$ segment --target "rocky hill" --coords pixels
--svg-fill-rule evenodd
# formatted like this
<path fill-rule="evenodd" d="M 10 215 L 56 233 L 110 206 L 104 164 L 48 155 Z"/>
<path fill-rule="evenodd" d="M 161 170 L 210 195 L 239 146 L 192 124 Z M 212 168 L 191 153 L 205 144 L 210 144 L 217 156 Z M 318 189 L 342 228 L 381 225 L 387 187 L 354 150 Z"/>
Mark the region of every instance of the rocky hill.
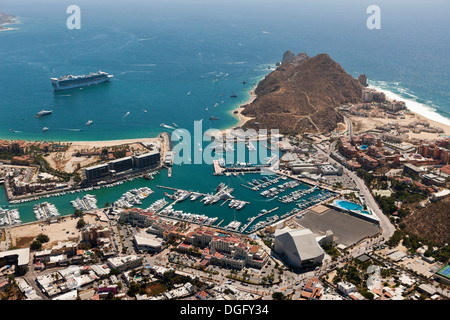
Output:
<path fill-rule="evenodd" d="M 254 118 L 244 124 L 243 128 L 266 129 L 279 129 L 280 133 L 329 132 L 336 129 L 338 123 L 343 121 L 342 116 L 336 112 L 333 108 L 346 103 L 356 103 L 361 102 L 361 95 L 362 85 L 326 54 L 320 54 L 314 57 L 308 57 L 305 52 L 295 56 L 291 51 L 287 51 L 283 57 L 282 63 L 259 83 L 255 91 L 257 98 L 251 103 L 245 106 L 242 115 Z"/>
<path fill-rule="evenodd" d="M 450 220 L 448 216 L 449 214 L 448 208 L 450 207 L 450 195 L 445 198 L 430 204 L 423 208 L 417 204 L 410 208 L 411 212 L 403 221 L 406 224 L 405 231 L 416 235 L 421 238 L 441 244 L 450 243 L 450 233 L 447 231 L 450 230 Z"/>

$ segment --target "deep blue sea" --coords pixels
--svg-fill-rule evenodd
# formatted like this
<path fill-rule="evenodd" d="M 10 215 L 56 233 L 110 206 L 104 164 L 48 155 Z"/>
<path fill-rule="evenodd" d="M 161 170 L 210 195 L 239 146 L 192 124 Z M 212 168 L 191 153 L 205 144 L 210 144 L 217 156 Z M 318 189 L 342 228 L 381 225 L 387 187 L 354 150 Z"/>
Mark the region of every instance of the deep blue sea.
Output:
<path fill-rule="evenodd" d="M 365 73 L 373 84 L 428 106 L 446 117 L 450 117 L 450 21 L 448 17 L 450 2 L 446 0 L 416 1 L 376 1 L 381 11 L 381 30 L 369 30 L 366 25 L 368 6 L 373 2 L 361 0 L 323 1 L 275 0 L 131 0 L 127 1 L 83 0 L 1 0 L 0 11 L 20 16 L 21 25 L 9 25 L 18 29 L 0 33 L 0 139 L 98 140 L 132 138 L 154 135 L 161 131 L 160 123 L 172 123 L 190 129 L 194 120 L 216 116 L 221 119 L 213 124 L 220 128 L 230 127 L 237 121 L 229 112 L 248 97 L 248 92 L 289 49 L 297 53 L 304 51 L 311 56 L 326 52 L 354 76 Z M 69 74 L 86 74 L 100 69 L 114 75 L 112 83 L 54 94 L 49 78 Z M 81 29 L 69 30 L 65 23 L 70 16 L 65 9 L 73 3 L 81 8 Z M 52 116 L 36 119 L 34 114 L 43 109 L 53 109 Z M 90 127 L 84 124 L 89 120 L 94 121 Z M 50 129 L 42 133 L 44 126 Z M 235 93 L 239 98 L 230 98 Z"/>
<path fill-rule="evenodd" d="M 381 11 L 381 30 L 369 30 L 366 25 L 368 7 L 374 3 L 364 0 L 220 0 L 131 0 L 125 1 L 89 0 L 1 0 L 0 11 L 20 16 L 20 24 L 8 25 L 16 29 L 0 33 L 0 138 L 62 141 L 103 140 L 151 137 L 163 131 L 161 123 L 192 129 L 194 120 L 204 119 L 204 127 L 229 128 L 238 122 L 230 112 L 248 98 L 249 92 L 281 59 L 284 52 L 289 49 L 296 53 L 304 51 L 310 56 L 326 52 L 354 77 L 365 72 L 371 84 L 406 99 L 411 108 L 419 106 L 429 116 L 438 119 L 440 114 L 446 122 L 450 116 L 450 4 L 449 0 L 411 1 L 375 1 Z M 100 69 L 114 75 L 111 83 L 54 93 L 49 78 L 72 74 L 86 74 Z M 68 30 L 66 22 L 70 15 L 65 12 L 72 3 L 81 8 L 81 29 Z M 196 178 L 188 175 L 196 170 L 179 168 L 170 183 L 184 185 Z M 34 115 L 42 109 L 53 109 L 52 115 L 37 119 Z M 212 175 L 211 190 L 221 181 Z M 209 122 L 211 116 L 219 117 L 219 121 Z M 90 127 L 84 124 L 89 120 L 94 121 Z M 46 132 L 41 131 L 44 126 L 50 129 Z"/>

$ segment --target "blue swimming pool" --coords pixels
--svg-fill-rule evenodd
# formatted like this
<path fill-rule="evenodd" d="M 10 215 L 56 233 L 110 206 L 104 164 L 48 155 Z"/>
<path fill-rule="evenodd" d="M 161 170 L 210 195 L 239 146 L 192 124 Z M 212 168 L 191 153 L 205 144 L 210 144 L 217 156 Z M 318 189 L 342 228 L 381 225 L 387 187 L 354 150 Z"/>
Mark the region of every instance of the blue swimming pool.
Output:
<path fill-rule="evenodd" d="M 344 200 L 337 200 L 336 199 L 335 204 L 343 209 L 347 210 L 358 211 L 364 214 L 371 214 L 367 211 L 362 209 L 364 208 L 360 205 L 359 204 Z"/>

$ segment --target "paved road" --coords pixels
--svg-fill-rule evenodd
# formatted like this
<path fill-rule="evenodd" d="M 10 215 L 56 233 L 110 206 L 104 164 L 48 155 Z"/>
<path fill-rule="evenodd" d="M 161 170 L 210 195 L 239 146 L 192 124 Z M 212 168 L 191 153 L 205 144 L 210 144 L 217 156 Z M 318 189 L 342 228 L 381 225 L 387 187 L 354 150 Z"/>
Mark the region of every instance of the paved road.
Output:
<path fill-rule="evenodd" d="M 353 135 L 353 125 L 351 121 L 348 117 L 344 116 L 344 118 L 348 125 L 348 133 L 350 139 Z"/>
<path fill-rule="evenodd" d="M 395 226 L 391 223 L 389 219 L 382 211 L 379 207 L 376 201 L 370 191 L 365 184 L 363 180 L 356 175 L 356 173 L 343 167 L 345 174 L 352 178 L 361 194 L 363 195 L 365 200 L 367 204 L 372 210 L 379 219 L 380 221 L 380 226 L 382 229 L 382 234 L 383 240 L 387 240 L 391 237 L 395 230 Z M 334 144 L 331 144 L 330 148 L 327 152 L 315 146 L 316 150 L 321 153 L 327 156 L 330 163 L 340 165 L 337 161 L 330 157 L 330 153 L 334 146 Z"/>
<path fill-rule="evenodd" d="M 390 222 L 389 218 L 385 215 L 379 207 L 376 201 L 362 179 L 358 177 L 355 173 L 349 170 L 344 168 L 344 170 L 355 182 L 362 195 L 364 195 L 364 198 L 367 204 L 372 210 L 380 220 L 380 225 L 382 229 L 382 236 L 384 240 L 388 240 L 392 235 L 396 229 L 394 225 Z"/>

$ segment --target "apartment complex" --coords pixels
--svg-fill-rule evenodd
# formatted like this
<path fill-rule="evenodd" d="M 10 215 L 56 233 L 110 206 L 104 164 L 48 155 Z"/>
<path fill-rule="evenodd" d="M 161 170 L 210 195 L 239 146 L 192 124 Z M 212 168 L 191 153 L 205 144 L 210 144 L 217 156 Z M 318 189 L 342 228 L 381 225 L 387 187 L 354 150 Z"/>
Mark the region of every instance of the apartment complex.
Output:
<path fill-rule="evenodd" d="M 218 232 L 216 230 L 200 228 L 185 236 L 185 241 L 178 246 L 178 251 L 187 253 L 195 251 L 196 248 L 201 248 L 201 254 L 202 260 L 200 264 L 205 267 L 210 264 L 213 264 L 237 269 L 241 269 L 247 266 L 250 267 L 261 268 L 267 262 L 269 255 L 259 246 L 246 243 L 246 238 L 234 236 L 230 234 Z"/>

